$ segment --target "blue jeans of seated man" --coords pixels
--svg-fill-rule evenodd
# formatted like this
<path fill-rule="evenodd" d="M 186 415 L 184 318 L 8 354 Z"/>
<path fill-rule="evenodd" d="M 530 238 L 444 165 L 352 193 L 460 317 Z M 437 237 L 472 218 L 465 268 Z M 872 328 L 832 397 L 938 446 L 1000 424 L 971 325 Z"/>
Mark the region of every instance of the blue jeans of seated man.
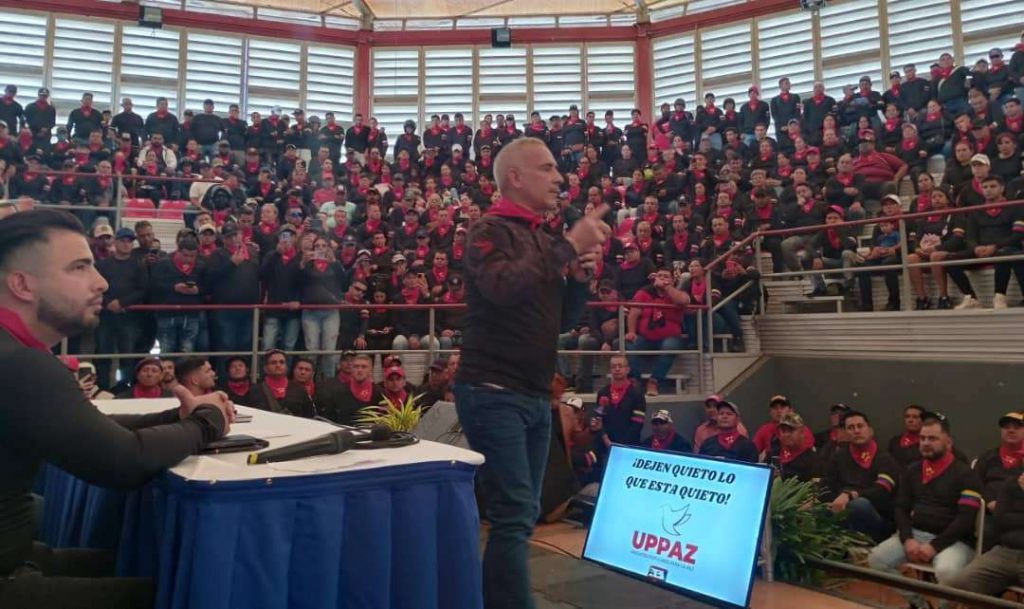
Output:
<path fill-rule="evenodd" d="M 875 543 L 879 543 L 891 535 L 894 529 L 894 525 L 883 517 L 869 500 L 863 497 L 859 497 L 847 503 L 846 514 L 846 527 L 854 531 L 862 533 L 870 537 Z"/>
<path fill-rule="evenodd" d="M 540 497 L 550 442 L 551 426 L 551 410 L 548 398 L 527 395 L 483 385 L 454 385 L 456 407 L 460 422 L 471 448 L 483 454 L 486 460 L 480 469 L 479 477 L 486 516 L 491 525 L 483 562 L 484 609 L 532 609 L 536 606 L 532 598 L 528 563 L 529 551 L 528 542 L 540 514 Z"/>
<path fill-rule="evenodd" d="M 157 313 L 157 339 L 160 345 L 160 353 L 189 353 L 194 351 L 199 330 L 199 317 L 197 313 L 185 312 L 187 313 Z"/>
<path fill-rule="evenodd" d="M 856 265 L 856 259 L 857 253 L 852 250 L 846 250 L 842 252 L 842 259 L 828 258 L 822 258 L 823 265 L 824 269 L 847 269 Z M 811 276 L 812 286 L 817 290 L 825 290 L 825 280 L 826 275 L 820 274 Z M 848 289 L 852 287 L 853 283 L 853 273 L 847 272 L 843 272 L 844 284 Z"/>
<path fill-rule="evenodd" d="M 602 343 L 598 337 L 592 334 L 574 335 L 570 333 L 560 334 L 558 346 L 559 350 L 599 351 Z M 595 355 L 580 355 L 579 367 L 576 373 L 576 389 L 581 392 L 588 393 L 593 389 L 593 374 Z M 557 360 L 557 372 L 566 379 L 573 377 L 573 371 L 568 355 L 559 354 Z"/>
<path fill-rule="evenodd" d="M 250 351 L 252 347 L 252 331 L 253 315 L 252 311 L 238 310 L 220 310 L 212 312 L 212 321 L 216 328 L 215 335 L 217 339 L 215 350 L 224 352 L 233 351 Z"/>
<path fill-rule="evenodd" d="M 686 348 L 693 349 L 697 348 L 698 324 L 698 315 L 694 314 L 686 314 L 684 317 L 684 329 L 687 335 L 686 342 Z M 728 327 L 725 319 L 719 312 L 715 312 L 713 319 L 713 330 L 714 334 L 718 334 L 726 332 Z M 701 322 L 705 324 L 700 330 L 702 334 L 703 350 L 707 352 L 711 350 L 711 340 L 708 336 L 706 324 L 706 317 L 701 316 Z M 736 313 L 738 321 L 738 310 Z"/>
<path fill-rule="evenodd" d="M 263 350 L 269 350 L 279 348 L 288 352 L 294 351 L 298 340 L 300 325 L 299 315 L 297 312 L 283 316 L 267 316 L 263 323 Z"/>
<path fill-rule="evenodd" d="M 651 378 L 660 382 L 665 380 L 676 356 L 675 352 L 662 355 L 650 356 L 632 355 L 628 357 L 632 377 L 639 378 L 642 373 L 646 371 L 648 360 L 653 359 L 653 364 L 650 371 Z M 658 340 L 651 340 L 638 335 L 635 341 L 627 342 L 626 351 L 654 351 L 658 350 L 667 351 L 674 351 L 683 350 L 685 346 L 684 339 L 680 336 L 673 336 Z"/>
<path fill-rule="evenodd" d="M 975 556 L 975 550 L 961 540 L 934 555 L 931 565 L 934 569 L 937 582 L 941 585 L 947 585 Z M 876 570 L 892 573 L 898 573 L 897 567 L 908 561 L 904 548 L 904 545 L 897 534 L 890 537 L 872 549 L 868 558 L 869 566 Z M 937 535 L 916 529 L 912 529 L 913 538 L 922 543 L 931 542 Z M 919 606 L 924 605 L 924 599 L 919 594 L 900 592 L 906 598 Z M 939 608 L 952 608 L 955 604 L 948 601 L 941 601 Z"/>

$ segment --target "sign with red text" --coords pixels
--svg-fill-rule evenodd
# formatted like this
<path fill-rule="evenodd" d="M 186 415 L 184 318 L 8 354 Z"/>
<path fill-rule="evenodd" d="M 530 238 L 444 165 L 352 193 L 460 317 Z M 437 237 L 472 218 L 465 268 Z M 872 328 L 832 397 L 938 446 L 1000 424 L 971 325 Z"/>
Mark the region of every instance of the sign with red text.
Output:
<path fill-rule="evenodd" d="M 765 466 L 616 445 L 611 449 L 584 552 L 584 558 L 681 592 L 735 607 L 744 607 L 748 605 L 771 482 L 771 469 Z"/>

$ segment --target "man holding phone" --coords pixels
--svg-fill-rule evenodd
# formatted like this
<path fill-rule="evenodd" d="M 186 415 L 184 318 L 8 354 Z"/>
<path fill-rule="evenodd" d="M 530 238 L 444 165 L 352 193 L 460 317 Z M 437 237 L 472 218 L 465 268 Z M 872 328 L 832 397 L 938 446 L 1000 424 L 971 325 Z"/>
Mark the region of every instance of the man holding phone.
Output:
<path fill-rule="evenodd" d="M 108 284 L 94 267 L 92 254 L 79 221 L 65 211 L 39 210 L 16 214 L 0 221 L 0 371 L 0 494 L 0 605 L 6 609 L 37 608 L 44 592 L 51 606 L 152 607 L 154 586 L 148 579 L 104 578 L 113 574 L 113 557 L 109 552 L 53 550 L 35 542 L 31 490 L 40 467 L 47 461 L 94 485 L 133 489 L 190 455 L 199 453 L 207 444 L 224 436 L 234 416 L 234 407 L 221 392 L 197 397 L 182 389 L 176 393 L 181 407 L 155 414 L 106 416 L 88 403 L 73 375 L 49 350 L 64 338 L 97 326 Z"/>

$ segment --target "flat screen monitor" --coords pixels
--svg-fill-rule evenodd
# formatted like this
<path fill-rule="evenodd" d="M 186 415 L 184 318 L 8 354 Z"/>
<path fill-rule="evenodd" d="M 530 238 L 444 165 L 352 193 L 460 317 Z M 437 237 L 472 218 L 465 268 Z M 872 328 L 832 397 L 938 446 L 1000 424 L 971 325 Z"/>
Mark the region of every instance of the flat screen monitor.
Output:
<path fill-rule="evenodd" d="M 748 607 L 771 486 L 772 470 L 766 466 L 613 444 L 610 451 L 583 554 L 585 559 L 692 597 L 726 607 Z"/>

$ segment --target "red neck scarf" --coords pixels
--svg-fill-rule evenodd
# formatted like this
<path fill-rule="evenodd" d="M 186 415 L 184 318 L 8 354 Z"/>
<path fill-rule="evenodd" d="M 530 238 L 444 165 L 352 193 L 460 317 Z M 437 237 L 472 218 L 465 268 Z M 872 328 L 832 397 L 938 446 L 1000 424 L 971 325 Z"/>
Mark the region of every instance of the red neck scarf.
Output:
<path fill-rule="evenodd" d="M 217 248 L 216 243 L 209 244 L 199 244 L 199 252 L 200 256 L 205 257 L 209 257 Z"/>
<path fill-rule="evenodd" d="M 373 383 L 371 379 L 360 383 L 353 379 L 349 381 L 348 386 L 354 397 L 360 402 L 367 403 L 372 399 L 373 389 Z"/>
<path fill-rule="evenodd" d="M 158 384 L 149 388 L 142 387 L 141 385 L 135 385 L 132 390 L 133 398 L 160 398 L 162 394 L 162 387 Z"/>
<path fill-rule="evenodd" d="M 1005 117 L 1006 126 L 1008 130 L 1014 133 L 1019 133 L 1022 131 L 1022 127 L 1024 127 L 1024 115 L 1015 118 L 1009 117 Z"/>
<path fill-rule="evenodd" d="M 269 235 L 277 230 L 279 226 L 278 222 L 274 221 L 270 223 L 266 223 L 261 221 L 259 225 L 259 229 L 261 233 L 265 235 Z"/>
<path fill-rule="evenodd" d="M 830 244 L 834 249 L 838 249 L 840 245 L 840 240 L 838 230 L 834 229 L 826 229 L 826 235 L 828 239 Z"/>
<path fill-rule="evenodd" d="M 706 281 L 704 278 L 696 279 L 691 278 L 690 287 L 691 298 L 699 304 L 703 303 L 706 296 Z"/>
<path fill-rule="evenodd" d="M 407 304 L 414 304 L 418 302 L 421 295 L 420 289 L 414 287 L 412 288 L 403 288 L 400 293 L 406 305 Z"/>
<path fill-rule="evenodd" d="M 779 455 L 781 463 L 787 464 L 793 461 L 805 452 L 810 448 L 806 443 L 799 448 L 800 449 L 793 450 L 784 447 L 780 449 L 780 453 Z"/>
<path fill-rule="evenodd" d="M 285 376 L 277 377 L 271 377 L 267 376 L 265 380 L 266 385 L 271 391 L 273 396 L 278 399 L 284 398 L 286 394 L 289 380 Z"/>
<path fill-rule="evenodd" d="M 182 258 L 179 252 L 175 252 L 172 256 L 172 261 L 175 267 L 183 274 L 188 275 L 193 271 L 195 267 L 195 263 L 185 263 Z"/>
<path fill-rule="evenodd" d="M 393 393 L 385 391 L 385 397 L 395 406 L 400 407 L 405 404 L 408 394 L 403 388 L 402 390 L 397 393 Z"/>
<path fill-rule="evenodd" d="M 888 118 L 886 119 L 884 127 L 886 131 L 891 133 L 896 131 L 900 124 L 902 120 L 898 117 L 894 118 Z"/>
<path fill-rule="evenodd" d="M 850 174 L 846 174 L 836 173 L 836 180 L 845 187 L 849 187 L 853 184 L 855 175 L 851 173 Z"/>
<path fill-rule="evenodd" d="M 873 440 L 865 446 L 856 446 L 852 443 L 849 444 L 849 451 L 855 463 L 866 470 L 871 468 L 877 451 L 877 443 Z"/>
<path fill-rule="evenodd" d="M 0 308 L 0 328 L 4 329 L 14 338 L 24 346 L 46 352 L 50 352 L 50 348 L 34 336 L 19 315 L 15 311 L 5 308 Z"/>
<path fill-rule="evenodd" d="M 673 233 L 673 244 L 676 250 L 677 251 L 681 252 L 687 249 L 688 245 L 689 233 L 686 231 L 681 231 Z"/>
<path fill-rule="evenodd" d="M 676 435 L 676 432 L 673 430 L 664 440 L 660 440 L 657 436 L 652 436 L 652 448 L 656 450 L 661 450 L 666 449 L 670 446 Z"/>
<path fill-rule="evenodd" d="M 716 437 L 720 445 L 727 450 L 731 450 L 738 439 L 740 435 L 736 427 L 728 431 L 724 430 L 720 430 Z"/>
<path fill-rule="evenodd" d="M 631 383 L 627 378 L 626 380 L 619 382 L 612 381 L 609 386 L 611 402 L 616 406 L 620 404 L 631 387 Z"/>
<path fill-rule="evenodd" d="M 905 139 L 902 141 L 901 146 L 902 150 L 906 151 L 910 151 L 916 149 L 918 145 L 918 140 L 915 136 L 915 138 Z"/>
<path fill-rule="evenodd" d="M 531 229 L 537 229 L 543 222 L 543 218 L 506 198 L 503 198 L 488 211 L 488 214 L 506 218 L 524 220 L 530 225 Z"/>
<path fill-rule="evenodd" d="M 910 432 L 904 431 L 900 437 L 899 444 L 901 448 L 909 448 L 913 446 L 917 446 L 919 444 L 920 432 Z"/>
<path fill-rule="evenodd" d="M 1014 446 L 1012 445 L 1002 444 L 999 448 L 999 453 L 1004 469 L 1016 469 L 1021 467 L 1022 455 L 1021 445 Z"/>
<path fill-rule="evenodd" d="M 228 387 L 230 391 L 236 395 L 243 396 L 249 393 L 251 385 L 250 381 L 247 379 L 240 381 L 228 381 Z"/>
<path fill-rule="evenodd" d="M 942 475 L 954 461 L 954 456 L 951 450 L 942 457 L 936 460 L 924 459 L 922 463 L 922 483 L 927 484 Z"/>

